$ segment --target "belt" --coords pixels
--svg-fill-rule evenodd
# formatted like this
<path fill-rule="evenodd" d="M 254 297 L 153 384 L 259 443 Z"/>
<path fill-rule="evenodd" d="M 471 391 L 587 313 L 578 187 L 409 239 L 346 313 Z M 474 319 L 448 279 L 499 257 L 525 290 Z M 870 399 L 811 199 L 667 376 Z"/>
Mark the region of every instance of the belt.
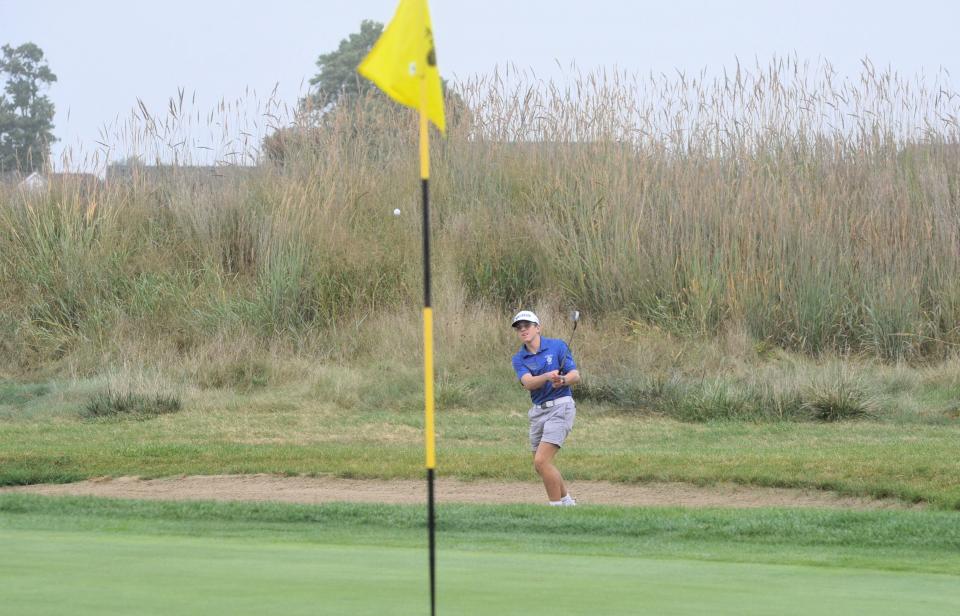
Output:
<path fill-rule="evenodd" d="M 569 402 L 573 402 L 572 396 L 565 396 L 550 400 L 549 400 L 539 404 L 534 404 L 534 406 L 540 409 L 544 409 L 552 407 L 556 405 Z"/>

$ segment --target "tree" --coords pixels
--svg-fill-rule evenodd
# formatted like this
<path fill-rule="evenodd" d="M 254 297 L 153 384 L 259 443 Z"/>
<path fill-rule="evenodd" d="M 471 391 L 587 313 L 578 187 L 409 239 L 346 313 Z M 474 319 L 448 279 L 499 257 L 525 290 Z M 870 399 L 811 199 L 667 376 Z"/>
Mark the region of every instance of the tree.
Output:
<path fill-rule="evenodd" d="M 384 28 L 383 24 L 372 20 L 362 20 L 360 30 L 341 40 L 336 50 L 319 56 L 316 62 L 319 72 L 309 80 L 313 90 L 299 101 L 300 111 L 296 120 L 292 125 L 278 128 L 263 138 L 261 150 L 266 160 L 282 165 L 304 152 L 314 151 L 321 146 L 323 132 L 328 129 L 333 117 L 344 111 L 345 103 L 352 103 L 367 107 L 380 109 L 372 114 L 393 111 L 386 97 L 369 81 L 356 72 L 357 67 L 379 38 Z"/>
<path fill-rule="evenodd" d="M 3 56 L 0 60 L 0 74 L 4 75 L 5 83 L 3 93 L 0 97 L 0 170 L 16 170 L 30 172 L 42 167 L 49 155 L 50 144 L 57 140 L 52 133 L 55 107 L 46 95 L 41 94 L 41 90 L 58 79 L 45 62 L 43 51 L 33 43 L 25 43 L 16 48 L 6 45 L 2 47 Z"/>
<path fill-rule="evenodd" d="M 322 132 L 328 130 L 347 114 L 352 118 L 352 134 L 369 140 L 380 138 L 374 136 L 382 127 L 370 126 L 370 122 L 404 112 L 370 81 L 358 74 L 357 68 L 382 34 L 383 24 L 370 20 L 362 20 L 360 30 L 341 40 L 338 49 L 319 56 L 316 62 L 319 71 L 309 82 L 314 89 L 300 101 L 300 113 L 294 125 L 276 128 L 274 132 L 264 137 L 260 148 L 266 160 L 282 165 L 299 152 L 316 150 L 323 143 Z M 448 88 L 445 80 L 441 80 L 444 89 L 448 128 L 469 117 L 466 105 L 460 96 Z"/>
<path fill-rule="evenodd" d="M 374 86 L 371 82 L 362 77 L 356 72 L 356 68 L 373 47 L 383 31 L 383 24 L 372 20 L 362 20 L 359 32 L 351 33 L 348 38 L 341 40 L 337 50 L 319 56 L 316 62 L 319 72 L 308 82 L 316 89 L 301 101 L 301 107 L 307 109 L 322 109 L 334 104 L 343 96 L 354 96 L 367 94 Z"/>

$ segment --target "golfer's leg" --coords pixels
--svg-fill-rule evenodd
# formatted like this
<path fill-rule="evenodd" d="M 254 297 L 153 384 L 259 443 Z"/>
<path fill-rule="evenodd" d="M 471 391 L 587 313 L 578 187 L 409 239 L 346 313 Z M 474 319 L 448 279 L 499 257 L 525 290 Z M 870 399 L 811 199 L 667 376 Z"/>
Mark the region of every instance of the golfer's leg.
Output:
<path fill-rule="evenodd" d="M 554 466 L 553 460 L 560 447 L 551 443 L 541 442 L 538 446 L 534 456 L 534 467 L 536 471 L 542 478 L 549 500 L 553 502 L 559 501 L 567 493 L 564 485 L 562 476 L 558 469 Z"/>

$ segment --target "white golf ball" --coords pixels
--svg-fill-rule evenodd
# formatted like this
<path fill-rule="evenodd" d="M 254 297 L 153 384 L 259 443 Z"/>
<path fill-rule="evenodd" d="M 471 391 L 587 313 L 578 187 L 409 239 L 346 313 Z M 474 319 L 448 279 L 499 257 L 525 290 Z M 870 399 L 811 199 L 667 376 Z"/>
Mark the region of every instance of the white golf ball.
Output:
<path fill-rule="evenodd" d="M 394 216 L 398 216 L 401 214 L 401 210 L 398 208 L 397 208 L 393 210 L 393 214 Z"/>

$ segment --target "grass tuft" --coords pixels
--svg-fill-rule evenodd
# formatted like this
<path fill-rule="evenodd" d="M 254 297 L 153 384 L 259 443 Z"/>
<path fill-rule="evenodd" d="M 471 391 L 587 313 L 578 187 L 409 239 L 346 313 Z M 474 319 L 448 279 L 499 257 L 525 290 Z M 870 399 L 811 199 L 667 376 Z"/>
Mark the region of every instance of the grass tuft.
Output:
<path fill-rule="evenodd" d="M 825 422 L 834 422 L 877 418 L 879 411 L 878 405 L 873 397 L 865 393 L 856 385 L 841 380 L 833 383 L 816 385 L 809 391 L 807 399 L 801 404 L 800 411 L 814 420 Z"/>
<path fill-rule="evenodd" d="M 146 419 L 180 411 L 182 406 L 180 398 L 173 395 L 165 394 L 147 395 L 129 392 L 123 393 L 111 390 L 95 394 L 82 409 L 81 415 L 89 419 L 119 417 Z"/>

